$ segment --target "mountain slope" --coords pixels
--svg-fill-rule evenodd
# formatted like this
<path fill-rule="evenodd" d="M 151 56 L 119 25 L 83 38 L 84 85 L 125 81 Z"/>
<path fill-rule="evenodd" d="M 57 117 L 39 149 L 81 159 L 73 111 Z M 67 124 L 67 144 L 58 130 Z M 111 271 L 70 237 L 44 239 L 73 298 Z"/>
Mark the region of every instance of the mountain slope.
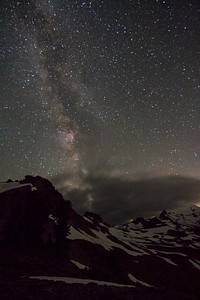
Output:
<path fill-rule="evenodd" d="M 200 208 L 193 206 L 187 210 L 178 212 L 167 212 L 163 211 L 159 216 L 147 219 L 136 219 L 127 224 L 116 226 L 110 226 L 106 224 L 96 215 L 87 213 L 82 219 L 80 216 L 72 216 L 69 239 L 71 249 L 70 258 L 85 266 L 88 273 L 95 278 L 101 279 L 112 280 L 138 286 L 152 286 L 158 288 L 164 288 L 176 291 L 178 290 L 185 293 L 193 291 L 198 293 L 200 278 Z"/>
<path fill-rule="evenodd" d="M 9 282 L 23 286 L 20 282 L 27 284 L 27 291 L 31 285 L 31 281 L 26 277 L 34 277 L 35 284 L 48 289 L 51 283 L 37 283 L 36 279 L 51 280 L 56 280 L 53 285 L 62 287 L 75 284 L 79 286 L 87 283 L 88 294 L 95 287 L 97 294 L 93 299 L 99 299 L 103 288 L 98 285 L 107 285 L 108 294 L 113 295 L 113 299 L 130 299 L 134 295 L 135 299 L 199 299 L 200 295 L 199 289 L 200 277 L 200 207 L 192 206 L 183 211 L 168 212 L 163 211 L 158 216 L 146 219 L 140 217 L 126 224 L 113 226 L 106 224 L 98 214 L 88 212 L 82 217 L 71 208 L 69 201 L 65 201 L 62 196 L 52 185 L 49 181 L 40 177 L 26 176 L 25 180 L 15 183 L 0 184 L 0 255 L 2 259 L 0 263 L 0 278 L 3 282 L 3 286 Z M 126 297 L 117 298 L 116 288 L 120 290 L 124 288 L 126 292 Z M 71 300 L 76 293 L 74 289 L 68 288 L 72 292 Z M 11 297 L 9 287 L 6 293 Z"/>

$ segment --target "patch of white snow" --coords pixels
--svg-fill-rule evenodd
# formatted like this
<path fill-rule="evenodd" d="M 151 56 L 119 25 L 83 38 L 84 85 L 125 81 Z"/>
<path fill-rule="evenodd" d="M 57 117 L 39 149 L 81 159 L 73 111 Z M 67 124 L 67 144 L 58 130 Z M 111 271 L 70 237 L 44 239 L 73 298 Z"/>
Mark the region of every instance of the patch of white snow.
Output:
<path fill-rule="evenodd" d="M 153 286 L 148 284 L 145 282 L 139 280 L 131 274 L 129 272 L 128 276 L 131 281 L 135 283 L 138 283 L 144 286 L 149 287 L 153 287 Z"/>
<path fill-rule="evenodd" d="M 192 264 L 193 266 L 199 270 L 200 270 L 200 265 L 199 264 L 195 262 L 190 259 L 189 260 Z"/>
<path fill-rule="evenodd" d="M 179 266 L 178 265 L 174 263 L 171 259 L 165 258 L 158 255 L 158 257 L 159 257 L 164 260 L 168 263 L 175 266 Z"/>
<path fill-rule="evenodd" d="M 132 288 L 136 286 L 130 285 L 121 284 L 110 282 L 100 281 L 88 279 L 77 278 L 63 277 L 45 276 L 31 276 L 28 278 L 32 279 L 43 280 L 56 281 L 60 281 L 71 284 L 75 283 L 82 284 L 94 283 L 98 285 L 107 286 L 124 287 L 128 287 Z"/>
<path fill-rule="evenodd" d="M 75 264 L 78 268 L 84 270 L 85 269 L 89 270 L 89 267 L 86 266 L 76 261 L 72 260 L 70 261 Z"/>
<path fill-rule="evenodd" d="M 20 188 L 27 186 L 31 186 L 30 187 L 32 191 L 36 189 L 36 190 L 38 189 L 31 184 L 32 183 L 21 184 L 18 182 L 7 182 L 5 183 L 0 183 L 0 193 L 2 193 L 9 190 Z"/>

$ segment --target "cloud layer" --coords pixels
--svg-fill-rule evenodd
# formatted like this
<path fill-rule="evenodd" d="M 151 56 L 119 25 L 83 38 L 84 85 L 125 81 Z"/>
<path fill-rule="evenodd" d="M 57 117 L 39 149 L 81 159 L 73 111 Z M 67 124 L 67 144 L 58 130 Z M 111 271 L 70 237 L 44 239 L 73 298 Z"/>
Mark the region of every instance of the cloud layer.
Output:
<path fill-rule="evenodd" d="M 123 179 L 119 177 L 103 176 L 88 176 L 83 179 L 82 189 L 73 189 L 69 191 L 66 190 L 63 184 L 66 179 L 66 175 L 55 178 L 54 182 L 59 189 L 61 190 L 65 197 L 71 200 L 75 209 L 82 213 L 88 210 L 92 211 L 101 215 L 106 222 L 113 223 L 122 223 L 139 216 L 151 216 L 158 213 L 164 209 L 169 210 L 184 207 L 199 202 L 200 188 L 200 180 L 188 177 L 176 176 L 169 176 L 157 178 L 148 178 L 135 180 Z"/>

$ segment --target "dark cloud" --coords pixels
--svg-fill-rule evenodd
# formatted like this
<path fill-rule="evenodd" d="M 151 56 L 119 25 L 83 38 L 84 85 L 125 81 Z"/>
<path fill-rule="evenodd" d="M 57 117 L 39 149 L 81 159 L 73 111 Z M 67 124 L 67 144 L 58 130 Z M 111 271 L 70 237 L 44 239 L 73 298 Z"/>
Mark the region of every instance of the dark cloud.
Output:
<path fill-rule="evenodd" d="M 155 178 L 149 178 L 134 180 L 125 180 L 121 178 L 100 176 L 99 177 L 89 176 L 83 179 L 82 190 L 78 189 L 75 189 L 69 192 L 62 188 L 62 181 L 60 176 L 60 188 L 64 194 L 64 196 L 71 200 L 75 209 L 82 213 L 87 210 L 100 214 L 104 220 L 110 223 L 123 223 L 130 219 L 140 216 L 151 216 L 158 213 L 164 209 L 169 210 L 183 207 L 198 202 L 198 196 L 200 192 L 200 180 L 188 177 L 174 176 Z"/>

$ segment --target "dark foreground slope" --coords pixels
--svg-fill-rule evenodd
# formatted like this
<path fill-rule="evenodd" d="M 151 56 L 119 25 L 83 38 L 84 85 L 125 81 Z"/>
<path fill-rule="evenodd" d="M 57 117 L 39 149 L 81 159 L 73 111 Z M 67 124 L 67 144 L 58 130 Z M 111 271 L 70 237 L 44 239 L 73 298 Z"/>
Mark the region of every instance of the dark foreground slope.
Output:
<path fill-rule="evenodd" d="M 82 217 L 72 209 L 69 202 L 64 200 L 61 194 L 57 192 L 50 182 L 40 177 L 27 176 L 21 183 L 9 183 L 0 188 L 0 299 L 121 299 L 139 299 L 200 299 L 200 209 L 195 206 L 189 207 L 185 211 L 169 212 L 164 211 L 157 217 L 147 219 L 139 218 L 127 224 L 116 226 L 110 226 L 104 223 L 100 216 L 88 212 Z"/>
<path fill-rule="evenodd" d="M 53 300 L 66 299 L 75 300 L 79 299 L 96 300 L 103 300 L 101 299 L 110 300 L 177 300 L 194 300 L 199 299 L 197 296 L 187 295 L 176 292 L 174 293 L 169 291 L 163 290 L 147 289 L 147 290 L 140 288 L 113 287 L 105 286 L 100 286 L 91 283 L 87 285 L 75 284 L 65 284 L 61 282 L 53 283 L 46 281 L 31 280 L 26 278 L 4 282 L 0 281 L 0 286 L 1 294 L 0 299 L 7 300 L 25 300 L 29 299 L 34 300 Z"/>

